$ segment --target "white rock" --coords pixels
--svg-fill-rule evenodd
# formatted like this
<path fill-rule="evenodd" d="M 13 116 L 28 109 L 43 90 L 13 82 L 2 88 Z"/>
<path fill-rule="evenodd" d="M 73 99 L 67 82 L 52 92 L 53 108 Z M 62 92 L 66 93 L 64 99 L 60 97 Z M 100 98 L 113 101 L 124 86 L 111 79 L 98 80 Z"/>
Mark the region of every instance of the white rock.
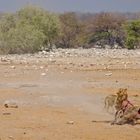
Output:
<path fill-rule="evenodd" d="M 17 103 L 13 100 L 8 100 L 4 102 L 4 106 L 7 108 L 18 108 L 18 107 Z"/>
<path fill-rule="evenodd" d="M 74 121 L 68 121 L 67 124 L 69 124 L 73 125 L 74 123 Z"/>
<path fill-rule="evenodd" d="M 7 137 L 12 140 L 14 140 L 14 137 L 12 136 Z"/>
<path fill-rule="evenodd" d="M 111 76 L 113 74 L 111 73 L 106 73 L 105 76 Z"/>
<path fill-rule="evenodd" d="M 124 66 L 125 70 L 127 67 L 126 63 Z"/>
<path fill-rule="evenodd" d="M 12 70 L 13 69 L 17 68 L 15 66 L 11 66 Z"/>
<path fill-rule="evenodd" d="M 45 76 L 47 74 L 45 73 L 41 73 L 41 76 Z"/>
<path fill-rule="evenodd" d="M 40 65 L 40 69 L 43 69 L 45 67 L 41 66 Z"/>

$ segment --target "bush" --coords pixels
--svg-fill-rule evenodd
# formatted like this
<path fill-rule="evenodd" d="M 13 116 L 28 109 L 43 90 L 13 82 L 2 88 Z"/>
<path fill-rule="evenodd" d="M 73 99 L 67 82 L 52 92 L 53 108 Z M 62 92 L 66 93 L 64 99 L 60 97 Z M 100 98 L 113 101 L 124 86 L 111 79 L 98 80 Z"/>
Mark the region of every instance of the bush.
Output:
<path fill-rule="evenodd" d="M 75 14 L 76 13 L 63 13 L 65 14 L 61 14 L 59 17 L 60 19 L 61 27 L 60 32 L 56 42 L 57 47 L 66 48 L 73 48 L 79 45 L 80 38 L 80 34 L 82 29 L 82 27 Z"/>
<path fill-rule="evenodd" d="M 122 19 L 123 18 L 110 13 L 99 13 L 101 14 L 96 14 L 94 18 L 89 20 L 87 23 L 88 31 L 87 29 L 89 36 L 89 44 L 98 44 L 102 47 L 105 47 L 105 45 L 109 45 L 112 49 L 116 44 L 119 46 L 123 47 L 124 45 L 123 38 L 124 40 L 124 34 L 122 28 L 122 26 L 125 21 L 126 20 Z"/>
<path fill-rule="evenodd" d="M 126 46 L 129 50 L 130 49 L 140 48 L 139 43 L 140 45 L 140 20 L 135 20 L 130 22 L 129 22 L 124 26 L 126 33 Z"/>
<path fill-rule="evenodd" d="M 126 41 L 126 45 L 128 49 L 134 49 L 137 43 L 135 42 L 137 42 L 135 37 L 127 37 Z"/>
<path fill-rule="evenodd" d="M 10 48 L 9 53 L 33 53 L 39 51 L 43 45 L 43 43 L 45 39 L 45 35 L 41 32 L 33 27 L 34 26 L 29 25 L 25 25 L 23 26 L 19 26 L 10 30 L 8 33 L 7 38 L 7 44 L 9 47 Z"/>
<path fill-rule="evenodd" d="M 52 44 L 54 44 L 54 41 L 58 34 L 59 28 L 59 19 L 54 15 L 40 8 L 33 6 L 28 6 L 20 10 L 16 13 L 11 15 L 5 15 L 0 21 L 0 46 L 1 52 L 6 53 L 34 53 L 38 51 L 43 47 L 51 47 Z"/>

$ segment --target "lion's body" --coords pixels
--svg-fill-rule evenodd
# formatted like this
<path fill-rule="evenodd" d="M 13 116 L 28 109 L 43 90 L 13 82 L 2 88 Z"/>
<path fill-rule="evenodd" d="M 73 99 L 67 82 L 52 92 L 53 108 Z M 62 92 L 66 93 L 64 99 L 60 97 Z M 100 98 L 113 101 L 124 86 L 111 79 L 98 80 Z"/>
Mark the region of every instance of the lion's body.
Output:
<path fill-rule="evenodd" d="M 122 107 L 122 105 L 123 101 L 127 100 L 128 96 L 127 91 L 127 89 L 119 89 L 119 91 L 117 93 L 116 105 L 115 106 L 116 111 L 120 110 Z"/>
<path fill-rule="evenodd" d="M 134 124 L 138 121 L 136 120 L 140 120 L 140 107 L 134 106 L 132 108 L 132 106 L 124 112 L 123 110 L 119 110 L 116 115 L 115 117 L 116 117 L 112 124 L 120 124 L 118 125 L 126 124 L 127 123 L 135 125 Z"/>
<path fill-rule="evenodd" d="M 117 124 L 121 125 L 127 123 L 135 124 L 136 121 L 140 119 L 140 107 L 138 106 L 134 106 L 128 99 L 127 89 L 120 89 L 118 93 L 117 94 L 116 104 L 115 107 L 116 111 L 115 116 L 115 121 L 114 119 L 113 124 Z"/>
<path fill-rule="evenodd" d="M 105 109 L 109 112 L 109 111 L 114 109 L 115 112 L 121 109 L 122 103 L 123 101 L 127 99 L 127 89 L 121 89 L 121 87 L 117 93 L 116 94 L 118 95 L 109 95 L 105 97 L 104 103 L 105 105 L 104 104 Z"/>
<path fill-rule="evenodd" d="M 138 120 L 140 120 L 140 107 L 134 106 L 128 99 L 127 89 L 122 89 L 121 87 L 117 93 L 116 94 L 118 95 L 110 95 L 105 98 L 105 108 L 106 108 L 108 112 L 109 110 L 109 109 L 114 107 L 116 111 L 115 110 L 116 114 L 115 112 L 115 118 L 113 122 L 111 123 L 113 124 L 117 124 L 121 125 L 127 123 L 136 124 L 134 123 Z"/>
<path fill-rule="evenodd" d="M 110 95 L 106 97 L 104 101 L 105 106 L 104 106 L 107 111 L 109 112 L 110 110 L 114 110 L 115 108 L 116 101 L 117 97 L 116 95 Z"/>

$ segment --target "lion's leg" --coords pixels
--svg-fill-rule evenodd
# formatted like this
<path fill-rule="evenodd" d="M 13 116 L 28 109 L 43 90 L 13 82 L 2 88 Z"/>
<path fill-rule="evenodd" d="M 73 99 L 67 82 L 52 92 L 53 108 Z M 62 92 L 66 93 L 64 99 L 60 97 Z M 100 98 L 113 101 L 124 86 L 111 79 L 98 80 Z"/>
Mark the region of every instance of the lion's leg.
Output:
<path fill-rule="evenodd" d="M 111 125 L 117 124 L 116 123 L 118 111 L 117 110 L 115 114 L 115 118 L 111 123 Z"/>
<path fill-rule="evenodd" d="M 115 119 L 114 120 L 111 124 L 113 125 L 114 124 L 119 124 L 120 123 L 124 113 L 123 110 L 120 110 L 116 111 L 115 115 Z"/>
<path fill-rule="evenodd" d="M 108 113 L 109 111 L 109 102 L 107 97 L 105 100 L 105 104 L 104 107 Z"/>

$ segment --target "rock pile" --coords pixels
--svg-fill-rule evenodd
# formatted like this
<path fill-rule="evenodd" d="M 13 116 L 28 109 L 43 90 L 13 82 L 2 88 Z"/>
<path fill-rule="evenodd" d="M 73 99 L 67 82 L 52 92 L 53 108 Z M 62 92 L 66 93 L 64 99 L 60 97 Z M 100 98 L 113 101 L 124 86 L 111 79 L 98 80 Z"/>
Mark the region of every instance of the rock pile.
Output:
<path fill-rule="evenodd" d="M 60 49 L 54 49 L 50 52 L 46 51 L 41 51 L 35 54 L 12 55 L 5 55 L 0 56 L 0 63 L 6 63 L 10 64 L 11 69 L 15 69 L 16 68 L 16 64 L 21 64 L 25 65 L 25 69 L 29 69 L 28 64 L 32 64 L 33 68 L 33 69 L 37 70 L 39 69 L 43 70 L 46 66 L 43 64 L 50 65 L 57 65 L 61 67 L 63 62 L 65 69 L 71 68 L 72 67 L 76 67 L 84 69 L 85 68 L 93 68 L 102 69 L 100 68 L 107 69 L 113 69 L 122 68 L 127 69 L 131 66 L 131 67 L 135 66 L 139 68 L 140 68 L 140 50 L 136 50 L 118 49 L 99 49 L 95 48 L 85 49 L 80 48 L 76 49 L 62 49 L 58 48 Z M 138 59 L 135 61 L 133 61 L 133 58 Z M 41 73 L 45 73 L 44 71 Z M 46 74 L 42 74 L 40 75 L 44 75 Z"/>

